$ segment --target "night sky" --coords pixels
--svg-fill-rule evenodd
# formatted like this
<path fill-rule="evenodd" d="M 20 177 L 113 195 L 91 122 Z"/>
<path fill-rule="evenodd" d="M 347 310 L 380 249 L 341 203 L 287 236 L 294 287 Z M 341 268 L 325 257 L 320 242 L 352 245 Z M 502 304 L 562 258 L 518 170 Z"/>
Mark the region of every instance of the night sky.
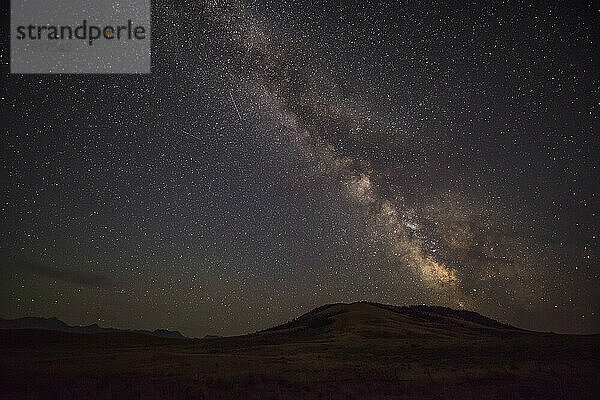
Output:
<path fill-rule="evenodd" d="M 0 317 L 55 316 L 71 324 L 96 324 L 122 328 L 177 329 L 190 336 L 243 334 L 272 326 L 326 303 L 366 300 L 394 304 L 436 304 L 469 309 L 527 329 L 584 333 L 600 331 L 599 197 L 600 121 L 600 11 L 589 2 L 473 2 L 361 1 L 338 4 L 318 1 L 176 2 L 164 1 L 152 4 L 152 75 L 9 75 L 8 14 L 3 12 L 0 99 Z"/>

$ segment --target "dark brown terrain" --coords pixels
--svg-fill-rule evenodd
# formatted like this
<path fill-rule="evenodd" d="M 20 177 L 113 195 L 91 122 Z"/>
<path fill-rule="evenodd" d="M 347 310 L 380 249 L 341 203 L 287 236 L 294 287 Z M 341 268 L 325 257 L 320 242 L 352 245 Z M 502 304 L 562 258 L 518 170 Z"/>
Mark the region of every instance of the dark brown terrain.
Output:
<path fill-rule="evenodd" d="M 247 336 L 203 339 L 170 339 L 137 332 L 117 331 L 85 334 L 35 329 L 0 329 L 0 399 L 6 399 L 122 399 L 423 399 L 600 399 L 600 335 L 561 335 L 526 331 L 502 324 L 474 313 L 437 307 L 396 307 L 367 303 L 325 305 L 281 326 Z"/>

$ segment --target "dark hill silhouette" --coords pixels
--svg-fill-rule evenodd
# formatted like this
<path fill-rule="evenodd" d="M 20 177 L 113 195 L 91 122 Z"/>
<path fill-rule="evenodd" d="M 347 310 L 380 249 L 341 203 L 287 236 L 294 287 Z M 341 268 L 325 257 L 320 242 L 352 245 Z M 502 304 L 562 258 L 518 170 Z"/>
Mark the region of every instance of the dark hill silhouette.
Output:
<path fill-rule="evenodd" d="M 525 333 L 528 332 L 500 322 L 471 311 L 453 309 L 437 306 L 395 306 L 366 302 L 346 304 L 342 303 L 325 305 L 314 309 L 287 323 L 259 332 L 264 334 L 268 333 L 316 335 L 323 334 L 351 334 L 374 337 L 408 337 L 437 336 L 442 337 L 472 335 L 500 335 Z"/>

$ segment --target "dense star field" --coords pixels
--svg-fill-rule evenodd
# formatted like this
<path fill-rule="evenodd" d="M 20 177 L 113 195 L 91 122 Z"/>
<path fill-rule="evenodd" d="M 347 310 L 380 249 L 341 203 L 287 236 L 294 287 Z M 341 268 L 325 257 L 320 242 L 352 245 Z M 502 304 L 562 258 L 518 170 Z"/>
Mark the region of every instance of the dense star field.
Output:
<path fill-rule="evenodd" d="M 600 331 L 598 177 L 600 112 L 600 11 L 589 2 L 547 2 L 535 5 L 452 2 L 324 2 L 320 1 L 176 2 L 161 0 L 152 5 L 152 75 L 8 75 L 8 16 L 3 17 L 1 103 L 0 316 L 56 316 L 66 322 L 138 329 L 169 328 L 190 336 L 242 334 L 274 326 L 322 304 L 366 300 L 390 304 L 431 304 L 470 309 L 523 328 L 578 333 Z"/>

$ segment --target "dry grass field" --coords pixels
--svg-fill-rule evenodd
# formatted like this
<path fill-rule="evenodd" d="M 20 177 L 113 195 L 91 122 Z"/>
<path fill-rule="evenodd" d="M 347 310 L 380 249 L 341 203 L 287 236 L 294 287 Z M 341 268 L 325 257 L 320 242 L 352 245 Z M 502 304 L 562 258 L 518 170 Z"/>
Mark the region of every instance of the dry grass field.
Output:
<path fill-rule="evenodd" d="M 85 335 L 41 330 L 0 330 L 0 399 L 13 399 L 273 399 L 600 399 L 600 336 L 559 335 L 524 331 L 500 324 L 476 314 L 431 307 L 400 308 L 366 303 L 326 305 L 279 327 L 255 334 L 237 337 L 181 340 L 159 338 L 137 333 L 117 332 Z"/>

